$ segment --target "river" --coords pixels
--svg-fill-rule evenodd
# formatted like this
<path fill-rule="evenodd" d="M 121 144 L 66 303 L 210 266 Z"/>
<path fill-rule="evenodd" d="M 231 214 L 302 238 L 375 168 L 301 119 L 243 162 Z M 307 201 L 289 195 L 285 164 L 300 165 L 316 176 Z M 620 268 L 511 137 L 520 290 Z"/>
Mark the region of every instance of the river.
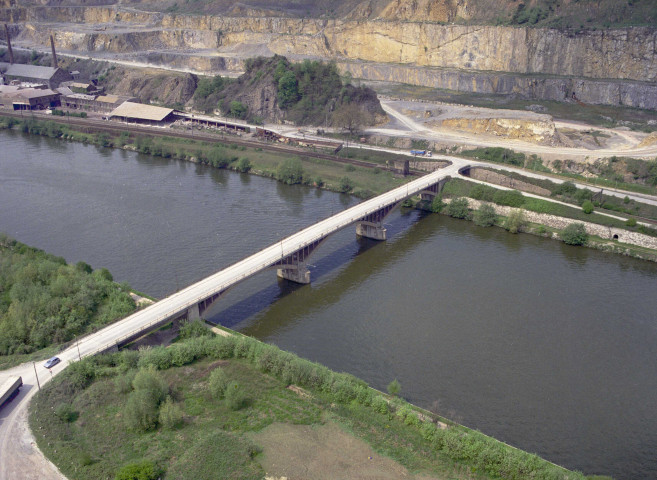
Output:
<path fill-rule="evenodd" d="M 619 479 L 657 478 L 657 265 L 526 235 L 512 235 L 498 228 L 486 229 L 446 217 L 402 210 L 388 220 L 388 242 L 358 241 L 351 227 L 333 236 L 311 258 L 312 285 L 298 286 L 277 280 L 273 271 L 264 272 L 233 289 L 210 313 L 212 320 L 338 370 L 350 372 L 382 390 L 397 377 L 405 399 L 574 470 L 611 475 Z M 118 281 L 161 298 L 357 201 L 350 197 L 192 164 L 0 130 L 0 230 L 18 240 L 66 258 L 68 262 L 86 261 L 96 268 L 107 267 Z"/>

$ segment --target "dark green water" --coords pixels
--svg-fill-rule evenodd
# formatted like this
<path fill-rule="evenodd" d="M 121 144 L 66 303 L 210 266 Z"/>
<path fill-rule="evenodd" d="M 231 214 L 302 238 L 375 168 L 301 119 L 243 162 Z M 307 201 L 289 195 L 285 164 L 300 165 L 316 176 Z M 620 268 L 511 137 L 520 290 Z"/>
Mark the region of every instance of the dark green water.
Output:
<path fill-rule="evenodd" d="M 604 473 L 619 478 L 657 478 L 657 265 L 524 235 L 511 235 L 499 229 L 480 229 L 469 223 L 412 211 L 399 213 L 390 218 L 388 243 L 358 242 L 351 228 L 334 236 L 311 258 L 313 285 L 301 287 L 278 281 L 270 270 L 235 288 L 211 313 L 211 319 L 338 370 L 353 373 L 381 390 L 394 378 L 400 379 L 403 397 L 557 463 L 589 473 Z M 96 267 L 107 266 L 117 279 L 160 298 L 354 202 L 351 198 L 300 187 L 288 187 L 266 179 L 133 154 L 6 132 L 0 132 L 0 230 L 26 243 L 65 257 L 71 263 L 82 259 Z"/>

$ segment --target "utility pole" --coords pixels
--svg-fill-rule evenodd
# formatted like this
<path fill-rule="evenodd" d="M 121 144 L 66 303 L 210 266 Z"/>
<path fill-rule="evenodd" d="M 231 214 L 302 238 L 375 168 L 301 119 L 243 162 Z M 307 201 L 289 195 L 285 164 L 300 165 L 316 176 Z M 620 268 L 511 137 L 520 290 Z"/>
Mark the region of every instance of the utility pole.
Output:
<path fill-rule="evenodd" d="M 40 391 L 40 385 L 36 368 L 35 363 L 34 361 L 33 364 L 34 369 L 35 373 L 35 376 L 36 378 L 39 391 Z"/>
<path fill-rule="evenodd" d="M 76 342 L 77 349 L 79 358 L 79 361 L 81 361 L 81 358 L 79 346 L 79 337 Z"/>

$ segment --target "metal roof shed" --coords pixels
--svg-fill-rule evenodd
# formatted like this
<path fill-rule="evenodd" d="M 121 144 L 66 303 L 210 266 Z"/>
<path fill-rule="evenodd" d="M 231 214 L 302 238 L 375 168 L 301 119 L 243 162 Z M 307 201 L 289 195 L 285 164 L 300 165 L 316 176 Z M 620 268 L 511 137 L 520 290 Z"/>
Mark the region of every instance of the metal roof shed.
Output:
<path fill-rule="evenodd" d="M 130 102 L 125 102 L 110 113 L 110 118 L 118 117 L 126 121 L 133 121 L 141 123 L 149 123 L 156 124 L 170 120 L 173 115 L 173 109 L 154 106 Z"/>

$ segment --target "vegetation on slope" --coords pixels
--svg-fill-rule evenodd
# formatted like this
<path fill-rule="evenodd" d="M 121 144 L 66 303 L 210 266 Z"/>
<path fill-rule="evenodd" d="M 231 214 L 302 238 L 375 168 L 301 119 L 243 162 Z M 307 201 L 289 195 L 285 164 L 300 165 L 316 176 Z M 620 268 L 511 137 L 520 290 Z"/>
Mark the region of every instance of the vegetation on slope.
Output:
<path fill-rule="evenodd" d="M 530 454 L 512 448 L 480 433 L 466 429 L 425 411 L 421 412 L 397 397 L 388 396 L 371 389 L 362 381 L 348 374 L 340 374 L 253 339 L 239 336 L 213 337 L 202 336 L 164 347 L 104 355 L 73 364 L 38 394 L 31 404 L 30 423 L 40 447 L 60 468 L 68 478 L 126 478 L 120 472 L 140 470 L 162 474 L 164 479 L 263 478 L 265 472 L 257 461 L 258 453 L 268 445 L 259 442 L 257 433 L 274 423 L 314 425 L 318 427 L 326 422 L 337 422 L 368 442 L 376 450 L 400 463 L 411 471 L 452 478 L 561 479 L 584 479 L 583 475 L 565 470 Z M 287 459 L 277 458 L 276 463 L 284 463 Z"/>
<path fill-rule="evenodd" d="M 96 327 L 107 324 L 132 312 L 136 308 L 127 287 L 114 283 L 108 270 L 103 268 L 93 271 L 89 265 L 83 262 L 69 266 L 64 259 L 25 245 L 3 235 L 0 238 L 0 356 L 29 353 L 56 344 L 66 342 Z"/>
<path fill-rule="evenodd" d="M 226 115 L 256 123 L 287 120 L 299 125 L 334 125 L 353 130 L 358 126 L 374 124 L 377 116 L 385 115 L 373 90 L 367 87 L 355 87 L 341 77 L 335 64 L 306 60 L 300 63 L 291 63 L 283 56 L 275 56 L 270 58 L 260 57 L 246 60 L 245 73 L 236 80 L 219 77 L 201 79 L 194 95 L 194 107 L 209 113 L 218 107 Z"/>

